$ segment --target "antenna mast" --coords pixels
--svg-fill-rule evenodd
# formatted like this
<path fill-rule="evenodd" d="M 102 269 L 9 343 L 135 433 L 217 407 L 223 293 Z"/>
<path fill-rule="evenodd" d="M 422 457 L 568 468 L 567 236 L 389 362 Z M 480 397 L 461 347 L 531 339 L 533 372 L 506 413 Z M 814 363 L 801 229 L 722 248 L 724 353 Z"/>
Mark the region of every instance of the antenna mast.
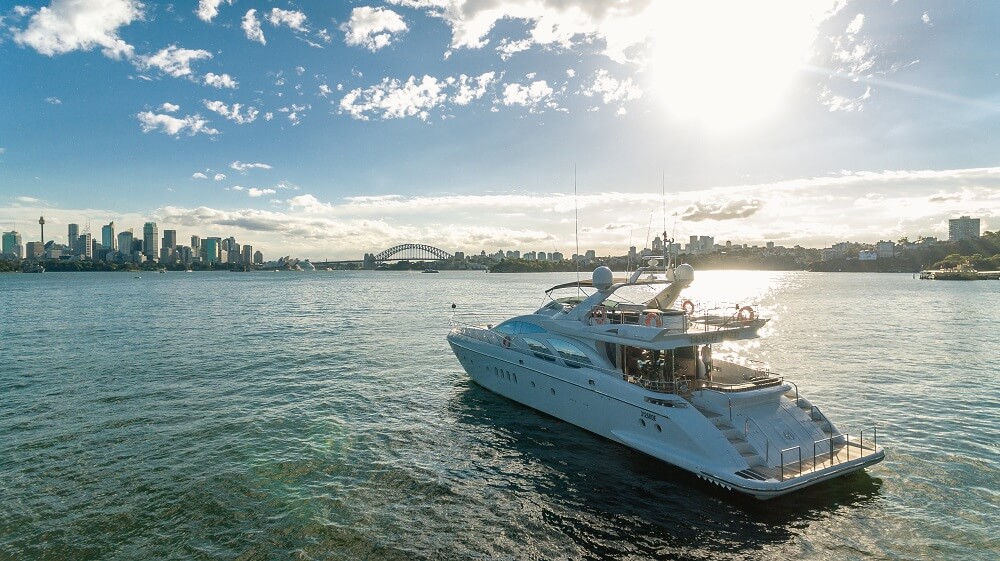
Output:
<path fill-rule="evenodd" d="M 575 225 L 575 236 L 576 250 L 575 265 L 576 271 L 578 295 L 580 291 L 580 263 L 579 240 L 578 208 L 577 193 L 577 168 L 575 163 L 574 166 L 574 203 Z"/>

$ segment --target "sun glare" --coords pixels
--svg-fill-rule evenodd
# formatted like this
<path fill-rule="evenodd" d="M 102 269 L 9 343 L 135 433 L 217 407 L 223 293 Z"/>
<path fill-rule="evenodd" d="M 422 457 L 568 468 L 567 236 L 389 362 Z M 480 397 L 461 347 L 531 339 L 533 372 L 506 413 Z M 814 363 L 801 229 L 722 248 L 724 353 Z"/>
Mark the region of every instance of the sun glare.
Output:
<path fill-rule="evenodd" d="M 665 22 L 655 39 L 656 44 L 652 69 L 654 94 L 661 98 L 672 115 L 680 119 L 694 121 L 713 129 L 731 130 L 753 124 L 775 113 L 814 41 L 818 24 L 826 10 L 818 10 L 818 3 L 797 0 L 760 3 L 716 0 L 686 3 L 663 3 L 659 21 Z"/>

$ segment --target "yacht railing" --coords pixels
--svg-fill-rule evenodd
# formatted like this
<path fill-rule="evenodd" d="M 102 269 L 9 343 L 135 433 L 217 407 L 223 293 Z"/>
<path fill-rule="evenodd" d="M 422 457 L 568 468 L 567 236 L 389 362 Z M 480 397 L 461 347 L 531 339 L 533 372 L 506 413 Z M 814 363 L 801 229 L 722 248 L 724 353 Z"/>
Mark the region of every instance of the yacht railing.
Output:
<path fill-rule="evenodd" d="M 787 477 L 792 478 L 863 458 L 877 452 L 877 426 L 873 426 L 860 431 L 859 435 L 855 437 L 848 433 L 832 434 L 828 437 L 813 442 L 812 449 L 812 457 L 803 457 L 803 451 L 800 445 L 780 450 L 780 480 L 785 481 L 787 472 L 791 472 Z"/>
<path fill-rule="evenodd" d="M 753 418 L 748 417 L 744 425 L 744 439 L 749 443 L 749 430 L 751 422 L 765 440 L 765 464 L 769 464 L 769 453 L 771 444 L 769 439 L 761 428 Z"/>

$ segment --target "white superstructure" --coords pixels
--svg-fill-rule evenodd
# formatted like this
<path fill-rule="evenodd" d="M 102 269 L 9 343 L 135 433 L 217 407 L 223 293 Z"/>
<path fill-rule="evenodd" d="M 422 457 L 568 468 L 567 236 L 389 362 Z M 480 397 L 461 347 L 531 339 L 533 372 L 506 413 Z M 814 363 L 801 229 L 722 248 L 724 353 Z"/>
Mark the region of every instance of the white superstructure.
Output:
<path fill-rule="evenodd" d="M 458 360 L 473 379 L 487 389 L 689 471 L 717 484 L 764 500 L 873 465 L 884 458 L 874 427 L 848 434 L 833 424 L 819 409 L 799 394 L 796 386 L 762 367 L 712 357 L 711 346 L 724 341 L 756 338 L 765 321 L 749 306 L 717 314 L 702 313 L 694 302 L 680 299 L 680 292 L 694 280 L 694 270 L 685 264 L 658 274 L 651 269 L 639 269 L 627 279 L 614 279 L 610 270 L 602 266 L 594 272 L 593 281 L 556 286 L 548 291 L 551 301 L 534 313 L 518 316 L 491 327 L 454 326 L 447 338 Z M 559 290 L 572 289 L 572 296 L 558 299 Z"/>

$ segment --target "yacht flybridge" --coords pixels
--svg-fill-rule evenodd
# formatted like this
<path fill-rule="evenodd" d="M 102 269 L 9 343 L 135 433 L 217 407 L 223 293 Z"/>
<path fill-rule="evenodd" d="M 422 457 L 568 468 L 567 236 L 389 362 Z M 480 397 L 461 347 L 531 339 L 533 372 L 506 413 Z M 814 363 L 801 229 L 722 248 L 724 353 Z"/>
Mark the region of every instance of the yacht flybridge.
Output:
<path fill-rule="evenodd" d="M 718 485 L 762 499 L 776 497 L 874 464 L 885 458 L 874 427 L 850 433 L 836 426 L 820 409 L 798 393 L 797 385 L 754 363 L 712 358 L 712 344 L 758 337 L 758 330 L 766 323 L 752 307 L 731 308 L 722 313 L 706 313 L 693 302 L 679 299 L 681 293 L 694 279 L 694 269 L 688 265 L 658 268 L 639 268 L 628 278 L 615 279 L 610 269 L 601 267 L 594 271 L 592 280 L 562 284 L 546 291 L 550 301 L 534 313 L 514 317 L 492 327 L 454 326 L 447 338 L 455 354 L 472 379 L 489 390 L 684 469 Z M 568 288 L 570 296 L 559 297 Z"/>

